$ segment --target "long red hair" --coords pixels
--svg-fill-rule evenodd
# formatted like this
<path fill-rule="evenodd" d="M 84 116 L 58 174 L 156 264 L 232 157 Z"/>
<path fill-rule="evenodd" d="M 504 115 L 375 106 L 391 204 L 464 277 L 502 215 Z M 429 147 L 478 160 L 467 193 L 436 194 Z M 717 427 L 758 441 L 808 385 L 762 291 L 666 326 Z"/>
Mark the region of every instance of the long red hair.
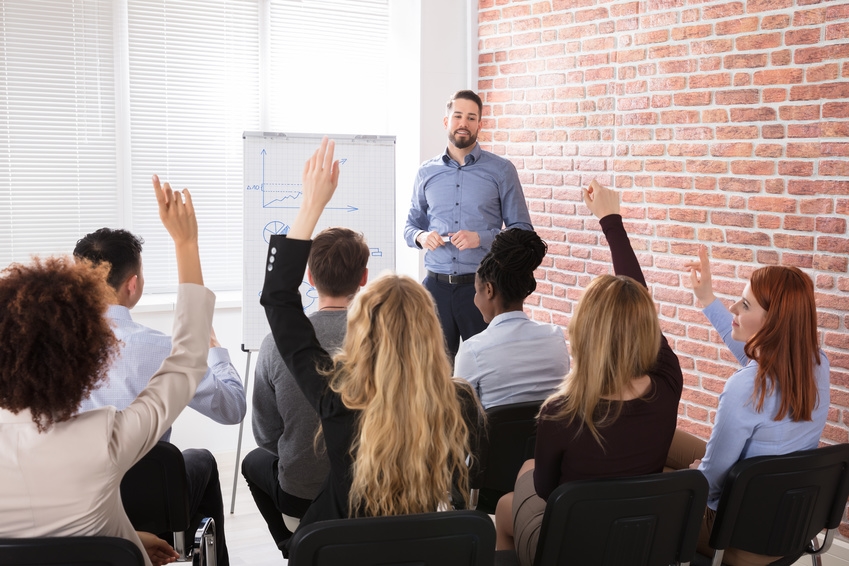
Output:
<path fill-rule="evenodd" d="M 812 412 L 817 402 L 817 389 L 813 367 L 820 364 L 820 358 L 817 333 L 817 314 L 812 280 L 798 268 L 787 266 L 766 266 L 753 271 L 750 281 L 751 290 L 757 302 L 766 312 L 763 327 L 750 338 L 745 346 L 745 352 L 748 357 L 757 361 L 759 367 L 755 380 L 754 397 L 757 411 L 762 411 L 765 396 L 777 389 L 781 400 L 779 408 L 773 420 L 780 421 L 788 414 L 793 422 L 811 420 Z"/>

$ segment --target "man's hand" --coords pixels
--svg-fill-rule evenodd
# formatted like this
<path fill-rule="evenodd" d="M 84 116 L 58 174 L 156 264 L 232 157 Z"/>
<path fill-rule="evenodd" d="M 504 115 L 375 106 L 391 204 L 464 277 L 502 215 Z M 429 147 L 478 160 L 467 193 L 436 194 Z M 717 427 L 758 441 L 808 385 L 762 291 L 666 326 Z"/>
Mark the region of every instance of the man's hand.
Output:
<path fill-rule="evenodd" d="M 612 214 L 620 214 L 619 196 L 617 192 L 608 188 L 603 186 L 594 179 L 586 189 L 582 189 L 582 195 L 585 204 L 595 216 L 599 219 L 603 218 Z"/>
<path fill-rule="evenodd" d="M 423 232 L 417 237 L 417 241 L 422 248 L 432 251 L 446 244 L 444 240 L 435 230 L 431 232 Z"/>
<path fill-rule="evenodd" d="M 698 469 L 698 468 L 701 463 L 701 459 L 697 459 L 689 465 L 689 469 Z"/>
<path fill-rule="evenodd" d="M 451 238 L 451 243 L 459 250 L 477 249 L 480 245 L 480 237 L 477 232 L 465 230 L 461 230 L 454 233 L 448 233 Z"/>
<path fill-rule="evenodd" d="M 164 540 L 151 533 L 140 531 L 136 531 L 147 553 L 150 560 L 154 566 L 160 566 L 174 562 L 180 555 Z"/>
<path fill-rule="evenodd" d="M 159 208 L 160 219 L 177 246 L 186 243 L 197 242 L 198 236 L 198 228 L 191 196 L 187 188 L 181 192 L 173 192 L 168 182 L 161 184 L 157 175 L 153 175 L 152 180 Z"/>
<path fill-rule="evenodd" d="M 191 196 L 187 188 L 181 192 L 173 192 L 168 182 L 161 184 L 157 175 L 153 175 L 152 182 L 158 204 L 160 219 L 174 242 L 175 248 L 179 283 L 191 283 L 203 285 L 203 280 L 198 247 L 198 226 Z"/>
<path fill-rule="evenodd" d="M 696 297 L 703 307 L 706 307 L 714 301 L 716 297 L 712 289 L 712 282 L 710 270 L 710 264 L 706 246 L 700 244 L 699 251 L 699 261 L 689 262 L 684 267 L 690 271 L 690 280 Z"/>
<path fill-rule="evenodd" d="M 332 197 L 338 184 L 339 176 L 339 161 L 334 161 L 335 142 L 325 136 L 319 147 L 305 164 L 302 177 L 303 185 L 303 200 L 298 213 L 287 235 L 289 239 L 309 240 L 324 208 Z"/>

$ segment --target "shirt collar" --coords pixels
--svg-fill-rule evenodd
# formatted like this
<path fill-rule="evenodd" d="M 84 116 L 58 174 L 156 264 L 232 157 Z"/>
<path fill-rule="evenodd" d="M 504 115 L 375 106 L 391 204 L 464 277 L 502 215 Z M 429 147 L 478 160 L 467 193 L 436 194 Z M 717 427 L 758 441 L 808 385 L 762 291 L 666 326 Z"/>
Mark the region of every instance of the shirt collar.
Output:
<path fill-rule="evenodd" d="M 466 155 L 465 159 L 465 163 L 461 164 L 461 166 L 469 165 L 478 162 L 482 154 L 482 150 L 479 143 L 476 142 L 474 148 L 470 153 Z M 447 146 L 442 156 L 443 162 L 447 164 L 453 159 L 448 152 Z"/>
<path fill-rule="evenodd" d="M 108 307 L 106 314 L 107 317 L 113 320 L 132 320 L 131 316 L 130 311 L 127 307 L 121 305 L 113 304 Z"/>
<path fill-rule="evenodd" d="M 518 319 L 529 320 L 529 318 L 524 311 L 507 311 L 509 312 L 502 313 L 494 317 L 491 321 L 489 326 L 497 325 L 503 322 L 511 320 Z"/>

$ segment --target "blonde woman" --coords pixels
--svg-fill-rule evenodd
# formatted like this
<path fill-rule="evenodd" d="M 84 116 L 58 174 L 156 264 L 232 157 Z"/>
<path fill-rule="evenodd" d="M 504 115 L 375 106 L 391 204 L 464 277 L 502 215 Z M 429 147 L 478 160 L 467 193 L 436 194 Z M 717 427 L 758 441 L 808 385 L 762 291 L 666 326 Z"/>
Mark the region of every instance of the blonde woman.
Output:
<path fill-rule="evenodd" d="M 332 196 L 338 182 L 338 162 L 333 161 L 334 143 L 325 138 L 305 167 L 303 178 L 303 203 L 287 237 L 272 236 L 262 298 L 275 342 L 283 359 L 307 399 L 319 414 L 331 470 L 322 490 L 304 516 L 301 525 L 320 520 L 358 516 L 391 515 L 433 511 L 449 506 L 452 483 L 459 483 L 459 493 L 467 493 L 467 473 L 464 460 L 468 450 L 467 428 L 463 421 L 433 301 L 425 289 L 411 278 L 387 273 L 364 287 L 355 297 L 349 309 L 347 331 L 341 351 L 332 358 L 318 343 L 308 318 L 304 315 L 298 291 L 309 253 L 312 233 L 323 209 Z"/>
<path fill-rule="evenodd" d="M 560 388 L 544 402 L 539 418 L 534 459 L 527 462 L 519 473 L 514 492 L 503 497 L 496 508 L 497 549 L 508 549 L 515 546 L 521 565 L 533 564 L 546 501 L 556 487 L 569 481 L 592 478 L 632 476 L 662 471 L 676 425 L 678 404 L 683 386 L 682 372 L 677 358 L 662 335 L 654 303 L 647 290 L 645 280 L 622 223 L 617 194 L 594 181 L 583 192 L 584 202 L 599 221 L 610 248 L 615 275 L 602 275 L 593 280 L 584 292 L 569 326 L 573 365 Z"/>

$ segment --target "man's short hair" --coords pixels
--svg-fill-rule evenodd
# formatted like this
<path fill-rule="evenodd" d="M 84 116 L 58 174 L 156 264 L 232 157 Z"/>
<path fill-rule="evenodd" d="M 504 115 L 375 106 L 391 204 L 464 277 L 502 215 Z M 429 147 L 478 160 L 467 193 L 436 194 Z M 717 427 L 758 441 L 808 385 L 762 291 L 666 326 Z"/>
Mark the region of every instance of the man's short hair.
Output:
<path fill-rule="evenodd" d="M 366 269 L 370 252 L 363 235 L 346 228 L 338 227 L 324 229 L 314 237 L 308 261 L 308 267 L 313 279 L 313 283 L 320 294 L 331 297 L 346 297 L 354 294 L 358 291 L 362 277 Z"/>
<path fill-rule="evenodd" d="M 476 103 L 479 109 L 479 118 L 482 118 L 482 100 L 474 91 L 468 90 L 460 90 L 455 92 L 448 101 L 446 106 L 448 114 L 452 113 L 454 101 L 458 99 L 464 99 L 472 101 Z"/>
<path fill-rule="evenodd" d="M 102 228 L 87 235 L 78 241 L 73 253 L 75 257 L 86 259 L 96 264 L 107 262 L 111 265 L 108 280 L 109 285 L 116 290 L 131 276 L 140 274 L 141 265 L 141 253 L 144 240 L 123 229 Z"/>

